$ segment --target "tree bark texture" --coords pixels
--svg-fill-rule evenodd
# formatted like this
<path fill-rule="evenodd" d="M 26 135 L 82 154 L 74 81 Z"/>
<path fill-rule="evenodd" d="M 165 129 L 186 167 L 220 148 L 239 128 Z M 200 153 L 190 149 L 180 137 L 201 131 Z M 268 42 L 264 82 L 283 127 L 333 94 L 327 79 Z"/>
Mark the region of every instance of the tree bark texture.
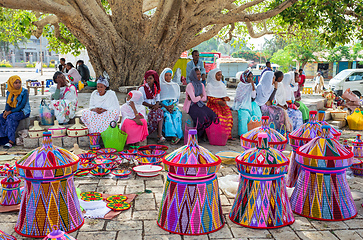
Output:
<path fill-rule="evenodd" d="M 253 0 L 238 6 L 233 4 L 234 0 L 108 0 L 109 9 L 105 9 L 101 0 L 70 0 L 66 1 L 60 0 L 0 0 L 0 6 L 8 8 L 30 10 L 51 14 L 34 24 L 41 30 L 47 24 L 52 24 L 57 32 L 58 22 L 63 23 L 70 31 L 86 48 L 95 71 L 98 76 L 105 70 L 111 78 L 110 84 L 112 89 L 116 89 L 120 86 L 129 85 L 138 85 L 142 82 L 145 71 L 152 69 L 160 73 L 165 67 L 173 67 L 181 53 L 215 36 L 223 27 L 239 21 L 248 23 L 271 18 L 293 4 L 296 0 L 285 0 L 274 9 L 263 12 L 251 13 L 248 9 L 265 1 L 263 0 Z M 157 8 L 152 15 L 145 14 L 145 12 Z"/>

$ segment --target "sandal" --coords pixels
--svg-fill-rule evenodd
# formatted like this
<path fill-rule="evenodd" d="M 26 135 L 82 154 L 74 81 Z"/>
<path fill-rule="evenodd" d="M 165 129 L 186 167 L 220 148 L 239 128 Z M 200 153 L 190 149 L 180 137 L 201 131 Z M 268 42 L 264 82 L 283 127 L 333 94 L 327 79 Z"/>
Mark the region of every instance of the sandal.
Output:
<path fill-rule="evenodd" d="M 166 141 L 165 137 L 161 136 L 158 141 L 158 143 L 164 143 Z"/>
<path fill-rule="evenodd" d="M 3 148 L 8 149 L 12 148 L 14 146 L 9 142 L 7 143 L 3 146 Z"/>
<path fill-rule="evenodd" d="M 174 139 L 172 139 L 171 144 L 174 145 L 178 144 L 180 140 L 181 139 L 177 137 Z"/>

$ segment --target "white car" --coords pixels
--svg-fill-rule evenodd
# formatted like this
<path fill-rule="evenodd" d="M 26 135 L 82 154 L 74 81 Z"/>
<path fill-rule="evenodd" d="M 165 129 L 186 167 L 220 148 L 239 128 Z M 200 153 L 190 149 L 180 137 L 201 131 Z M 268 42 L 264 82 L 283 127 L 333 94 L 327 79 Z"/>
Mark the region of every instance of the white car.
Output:
<path fill-rule="evenodd" d="M 334 92 L 340 96 L 342 95 L 344 91 L 348 88 L 355 94 L 359 97 L 363 95 L 363 69 L 347 69 L 342 71 L 329 81 L 329 88 L 333 90 Z"/>

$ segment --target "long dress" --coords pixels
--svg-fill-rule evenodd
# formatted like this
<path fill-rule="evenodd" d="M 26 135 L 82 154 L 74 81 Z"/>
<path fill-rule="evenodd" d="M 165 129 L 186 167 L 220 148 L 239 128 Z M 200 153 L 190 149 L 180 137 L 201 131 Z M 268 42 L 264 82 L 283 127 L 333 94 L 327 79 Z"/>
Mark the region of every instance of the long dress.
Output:
<path fill-rule="evenodd" d="M 88 129 L 90 133 L 97 133 L 95 132 L 101 133 L 105 131 L 109 126 L 112 121 L 118 122 L 119 117 L 120 113 L 120 109 L 117 97 L 115 92 L 111 90 L 107 90 L 103 96 L 100 96 L 96 89 L 92 94 L 90 98 L 90 106 L 88 110 L 83 111 L 81 119 Z M 94 108 L 102 108 L 106 110 L 106 111 L 100 114 L 90 110 Z"/>
<path fill-rule="evenodd" d="M 126 144 L 132 144 L 144 141 L 147 137 L 149 135 L 148 130 L 148 125 L 146 119 L 145 120 L 146 114 L 146 109 L 142 104 L 144 100 L 141 91 L 134 90 L 130 92 L 132 96 L 129 102 L 126 103 L 121 106 L 121 111 L 122 119 L 120 129 L 128 134 Z M 135 114 L 130 106 L 130 102 L 134 102 L 136 111 L 144 117 L 144 119 L 140 119 L 143 124 L 139 126 L 133 119 L 135 118 Z"/>
<path fill-rule="evenodd" d="M 56 119 L 60 123 L 68 123 L 70 119 L 74 119 L 77 108 L 78 100 L 78 95 L 76 87 L 73 85 L 72 85 L 60 88 L 60 96 L 58 100 L 52 100 L 48 107 L 53 110 L 54 110 L 54 114 Z M 58 86 L 54 85 L 49 90 L 52 94 L 55 93 L 57 87 Z"/>
<path fill-rule="evenodd" d="M 175 82 L 172 81 L 168 83 L 165 79 L 165 73 L 173 71 L 169 68 L 165 68 L 160 75 L 160 89 L 161 87 L 160 95 L 160 99 L 162 104 L 166 106 L 174 105 L 172 113 L 171 113 L 164 107 L 162 108 L 164 116 L 163 130 L 165 137 L 174 137 L 181 138 L 183 137 L 182 124 L 182 114 L 177 105 L 178 105 L 180 96 L 180 89 L 179 85 Z"/>
<path fill-rule="evenodd" d="M 296 101 L 300 106 L 299 105 L 299 109 L 302 113 L 303 122 L 306 122 L 309 118 L 309 110 L 310 112 L 309 108 L 307 108 L 305 104 L 301 101 L 301 93 L 299 88 L 294 92 L 294 96 Z"/>

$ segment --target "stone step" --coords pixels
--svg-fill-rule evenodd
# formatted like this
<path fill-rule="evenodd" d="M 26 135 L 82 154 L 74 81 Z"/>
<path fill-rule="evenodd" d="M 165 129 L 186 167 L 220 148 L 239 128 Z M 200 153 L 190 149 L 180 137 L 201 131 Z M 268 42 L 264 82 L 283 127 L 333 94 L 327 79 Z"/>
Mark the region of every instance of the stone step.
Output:
<path fill-rule="evenodd" d="M 337 128 L 340 129 L 346 126 L 347 125 L 347 121 L 346 120 L 336 121 L 331 120 L 327 122 L 332 125 L 332 126 Z"/>

